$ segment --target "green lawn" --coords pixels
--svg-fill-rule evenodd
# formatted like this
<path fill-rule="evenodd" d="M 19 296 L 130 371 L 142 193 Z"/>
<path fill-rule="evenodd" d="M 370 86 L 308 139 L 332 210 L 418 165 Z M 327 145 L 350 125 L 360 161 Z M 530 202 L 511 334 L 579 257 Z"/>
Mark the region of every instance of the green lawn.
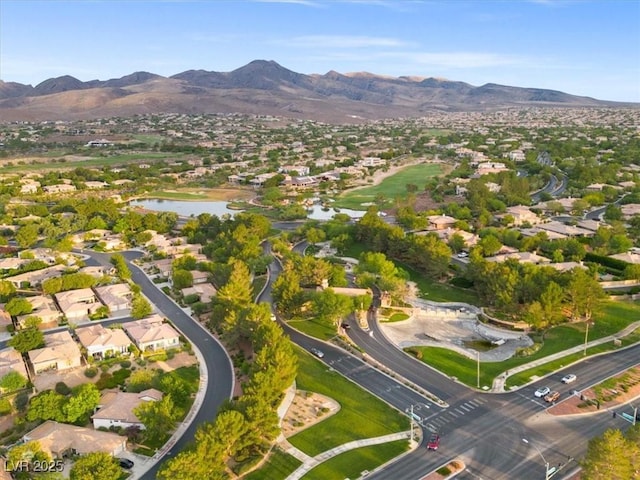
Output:
<path fill-rule="evenodd" d="M 96 157 L 80 161 L 72 161 L 54 162 L 53 159 L 42 158 L 42 162 L 36 161 L 33 163 L 28 163 L 19 164 L 20 160 L 10 160 L 14 165 L 0 167 L 0 172 L 5 173 L 39 170 L 55 170 L 64 169 L 68 170 L 80 167 L 84 168 L 117 165 L 141 161 L 150 161 L 167 158 L 178 158 L 183 154 L 167 153 L 147 153 L 145 154 L 123 154 L 114 156 Z"/>
<path fill-rule="evenodd" d="M 405 416 L 334 371 L 304 351 L 296 347 L 299 359 L 298 374 L 296 380 L 298 389 L 319 393 L 330 397 L 340 403 L 341 407 L 340 411 L 317 424 L 287 439 L 295 446 L 306 453 L 313 456 L 353 440 L 376 437 L 407 430 L 409 429 L 409 421 Z"/>
<path fill-rule="evenodd" d="M 353 209 L 358 210 L 366 210 L 367 206 L 361 204 L 374 202 L 378 195 L 383 195 L 390 205 L 396 197 L 406 197 L 407 193 L 406 184 L 413 184 L 418 187 L 418 191 L 422 191 L 427 180 L 442 173 L 441 166 L 436 164 L 421 164 L 406 167 L 395 174 L 386 178 L 378 185 L 360 188 L 346 192 L 335 201 L 332 206 L 336 207 Z"/>
<path fill-rule="evenodd" d="M 360 448 L 343 453 L 322 463 L 307 473 L 302 479 L 307 480 L 342 480 L 346 478 L 359 478 L 362 472 L 366 470 L 370 471 L 403 453 L 409 448 L 407 439 L 388 443 Z"/>
<path fill-rule="evenodd" d="M 585 335 L 585 323 L 561 325 L 548 330 L 545 334 L 543 346 L 534 354 L 524 357 L 515 357 L 502 362 L 482 362 L 480 368 L 480 386 L 491 386 L 494 378 L 498 375 L 517 366 L 530 362 L 584 343 Z M 433 347 L 411 347 L 416 351 L 422 351 L 422 361 L 450 376 L 454 376 L 467 385 L 475 387 L 477 379 L 477 362 L 445 348 Z M 595 317 L 595 325 L 589 328 L 589 340 L 594 340 L 606 336 L 614 334 L 640 318 L 640 304 L 636 303 L 614 302 L 606 302 L 601 311 Z M 517 384 L 524 383 L 522 374 L 511 378 L 511 384 Z M 556 365 L 566 365 L 578 358 L 569 357 L 562 360 Z M 588 350 L 591 354 L 604 351 L 605 345 Z M 531 376 L 530 372 L 527 377 Z"/>
<path fill-rule="evenodd" d="M 314 317 L 307 320 L 293 320 L 288 322 L 289 325 L 310 336 L 323 340 L 328 340 L 337 335 L 336 327 Z"/>
<path fill-rule="evenodd" d="M 244 480 L 283 480 L 300 466 L 302 462 L 292 456 L 277 448 L 272 451 L 272 452 L 265 464 L 257 470 L 244 477 Z"/>
<path fill-rule="evenodd" d="M 448 284 L 439 282 L 420 273 L 408 266 L 399 262 L 395 262 L 396 265 L 408 272 L 411 281 L 416 283 L 420 291 L 420 297 L 427 300 L 438 302 L 462 302 L 474 305 L 479 305 L 480 301 L 474 289 L 464 289 Z"/>
<path fill-rule="evenodd" d="M 155 199 L 179 200 L 184 201 L 198 201 L 205 200 L 209 198 L 207 195 L 203 194 L 187 192 L 165 191 L 155 191 L 145 195 L 144 194 L 144 198 Z"/>
<path fill-rule="evenodd" d="M 410 280 L 416 283 L 420 291 L 420 296 L 425 299 L 438 302 L 462 302 L 474 305 L 479 305 L 480 301 L 476 293 L 473 289 L 465 289 L 448 284 L 439 282 L 433 279 L 421 274 L 405 264 L 390 259 L 399 268 L 401 268 L 409 274 Z M 369 251 L 366 247 L 361 244 L 352 244 L 344 251 L 344 256 L 351 257 L 358 259 L 363 252 Z"/>

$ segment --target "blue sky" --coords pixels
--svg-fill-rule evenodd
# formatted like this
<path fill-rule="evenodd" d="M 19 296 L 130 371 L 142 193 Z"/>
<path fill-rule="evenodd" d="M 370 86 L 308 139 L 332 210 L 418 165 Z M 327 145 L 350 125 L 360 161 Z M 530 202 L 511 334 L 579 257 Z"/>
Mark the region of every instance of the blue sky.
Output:
<path fill-rule="evenodd" d="M 72 1 L 0 0 L 0 79 L 35 85 L 46 79 L 66 74 L 84 80 L 117 78 L 139 70 L 169 76 L 190 69 L 230 71 L 256 59 L 274 60 L 289 69 L 303 73 L 349 72 L 364 71 L 392 76 L 409 75 L 446 78 L 478 85 L 491 82 L 514 86 L 547 88 L 608 100 L 640 102 L 640 0 L 505 0 L 501 1 L 373 0 L 80 0 Z"/>

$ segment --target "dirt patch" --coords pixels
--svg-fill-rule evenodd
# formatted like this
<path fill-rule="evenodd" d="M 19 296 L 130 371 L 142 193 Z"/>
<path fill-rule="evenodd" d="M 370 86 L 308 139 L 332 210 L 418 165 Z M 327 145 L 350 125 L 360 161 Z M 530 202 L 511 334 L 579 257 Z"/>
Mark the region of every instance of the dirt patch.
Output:
<path fill-rule="evenodd" d="M 596 392 L 598 386 L 584 390 L 567 398 L 559 403 L 549 408 L 548 413 L 556 416 L 592 413 L 608 409 L 615 408 L 632 400 L 640 396 L 640 382 L 627 388 L 626 392 L 618 388 L 614 389 L 603 389 L 607 398 L 612 397 L 608 400 L 600 401 L 600 407 L 598 408 L 597 402 L 588 402 L 602 397 L 602 393 L 599 397 Z M 634 367 L 612 379 L 620 379 L 624 376 L 628 375 L 640 379 L 640 367 Z"/>
<path fill-rule="evenodd" d="M 450 478 L 450 476 L 458 473 L 462 471 L 466 468 L 465 464 L 460 460 L 453 460 L 446 465 L 441 468 L 446 468 L 447 472 L 438 473 L 438 471 L 434 471 L 427 475 L 421 478 L 420 480 L 442 480 L 446 478 Z"/>
<path fill-rule="evenodd" d="M 162 361 L 156 361 L 150 364 L 155 367 L 160 368 L 164 371 L 169 372 L 178 369 L 178 368 L 191 366 L 197 364 L 197 360 L 195 355 L 192 355 L 187 352 L 178 352 L 173 358 Z"/>
<path fill-rule="evenodd" d="M 99 374 L 93 378 L 88 378 L 84 373 L 87 367 L 88 366 L 83 366 L 67 370 L 46 372 L 36 375 L 33 381 L 34 386 L 38 392 L 55 388 L 56 383 L 60 382 L 64 382 L 68 387 L 72 388 L 79 385 L 92 382 L 95 383 L 99 378 Z"/>
<path fill-rule="evenodd" d="M 308 427 L 313 425 L 336 413 L 340 410 L 340 404 L 334 400 L 318 393 L 297 390 L 294 398 L 282 421 L 281 429 L 284 436 L 289 437 Z"/>

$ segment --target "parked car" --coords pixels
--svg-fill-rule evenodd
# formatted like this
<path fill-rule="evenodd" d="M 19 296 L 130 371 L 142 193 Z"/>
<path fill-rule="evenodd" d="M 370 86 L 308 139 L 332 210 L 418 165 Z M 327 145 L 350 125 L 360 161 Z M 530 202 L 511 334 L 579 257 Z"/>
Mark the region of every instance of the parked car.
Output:
<path fill-rule="evenodd" d="M 349 330 L 351 328 L 349 324 L 347 323 L 342 323 L 341 326 L 344 330 Z"/>
<path fill-rule="evenodd" d="M 463 251 L 457 254 L 458 259 L 459 258 L 464 258 L 468 257 L 468 253 Z"/>
<path fill-rule="evenodd" d="M 560 394 L 560 392 L 556 391 L 552 391 L 544 397 L 544 400 L 549 403 L 554 402 L 559 398 Z"/>
<path fill-rule="evenodd" d="M 544 397 L 550 393 L 551 391 L 549 387 L 542 387 L 538 389 L 537 389 L 534 394 L 536 397 L 540 398 Z"/>
<path fill-rule="evenodd" d="M 568 384 L 574 382 L 577 378 L 578 377 L 574 374 L 566 374 L 561 380 L 562 383 Z"/>
<path fill-rule="evenodd" d="M 319 358 L 323 358 L 324 357 L 324 353 L 318 349 L 316 348 L 310 348 L 310 352 Z"/>
<path fill-rule="evenodd" d="M 119 466 L 125 469 L 130 469 L 134 466 L 134 462 L 126 458 L 119 458 L 118 460 Z"/>
<path fill-rule="evenodd" d="M 434 433 L 432 433 L 427 443 L 427 449 L 430 450 L 436 450 L 439 448 L 440 438 L 438 434 Z"/>
<path fill-rule="evenodd" d="M 272 321 L 276 321 L 277 319 L 275 314 L 273 313 L 271 313 L 270 316 L 270 320 Z"/>

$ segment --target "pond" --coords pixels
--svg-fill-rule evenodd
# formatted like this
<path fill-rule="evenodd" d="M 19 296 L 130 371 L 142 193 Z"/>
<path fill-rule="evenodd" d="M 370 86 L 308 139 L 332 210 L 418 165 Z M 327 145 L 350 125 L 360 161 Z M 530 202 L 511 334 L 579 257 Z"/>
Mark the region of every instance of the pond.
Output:
<path fill-rule="evenodd" d="M 144 199 L 130 201 L 130 206 L 134 207 L 138 207 L 153 211 L 165 211 L 174 212 L 181 216 L 189 217 L 193 215 L 195 217 L 203 213 L 207 213 L 221 217 L 222 215 L 227 214 L 233 215 L 243 210 L 233 210 L 228 208 L 228 203 L 223 201 L 187 201 L 156 199 Z M 323 207 L 319 204 L 315 204 L 308 210 L 308 218 L 316 220 L 329 220 L 338 213 L 344 213 L 348 215 L 352 218 L 360 218 L 367 212 L 348 209 L 344 208 L 340 209 L 328 208 Z"/>
<path fill-rule="evenodd" d="M 222 215 L 227 214 L 233 215 L 241 210 L 232 210 L 227 207 L 228 203 L 223 201 L 184 201 L 156 199 L 145 199 L 143 200 L 134 200 L 130 202 L 130 206 L 134 207 L 138 207 L 153 211 L 163 211 L 174 212 L 181 216 L 192 216 L 196 217 L 203 213 L 207 213 L 221 217 Z"/>

